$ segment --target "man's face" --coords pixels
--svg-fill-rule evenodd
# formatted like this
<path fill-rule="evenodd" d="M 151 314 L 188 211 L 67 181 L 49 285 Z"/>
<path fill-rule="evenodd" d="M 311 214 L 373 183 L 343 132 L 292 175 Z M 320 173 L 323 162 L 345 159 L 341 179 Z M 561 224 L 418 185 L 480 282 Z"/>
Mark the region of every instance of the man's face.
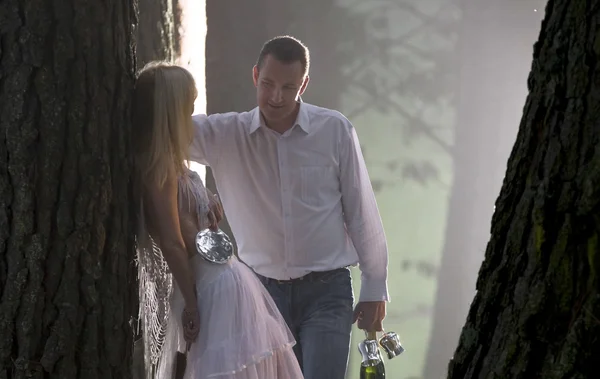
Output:
<path fill-rule="evenodd" d="M 267 123 L 274 123 L 283 121 L 294 112 L 298 96 L 303 93 L 308 83 L 308 77 L 304 78 L 302 65 L 300 61 L 285 64 L 272 56 L 266 56 L 260 69 L 256 65 L 253 70 L 253 75 L 254 83 L 257 89 L 257 100 L 259 108 L 263 115 Z"/>

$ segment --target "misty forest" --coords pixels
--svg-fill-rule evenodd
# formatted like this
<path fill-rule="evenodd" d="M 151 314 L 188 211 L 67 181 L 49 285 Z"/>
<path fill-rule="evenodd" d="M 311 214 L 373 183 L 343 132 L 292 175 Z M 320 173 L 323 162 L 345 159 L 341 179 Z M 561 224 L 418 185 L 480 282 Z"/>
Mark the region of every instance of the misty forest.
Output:
<path fill-rule="evenodd" d="M 405 353 L 385 363 L 387 379 L 578 379 L 598 377 L 600 350 L 600 0 L 253 0 L 116 0 L 94 1 L 58 0 L 0 0 L 0 379 L 144 378 L 144 363 L 138 319 L 138 286 L 134 242 L 135 211 L 133 207 L 130 105 L 136 71 L 152 60 L 170 60 L 191 70 L 199 90 L 194 113 L 244 112 L 257 106 L 251 71 L 263 42 L 277 35 L 292 35 L 303 41 L 311 51 L 310 83 L 302 101 L 341 111 L 356 127 L 386 233 L 389 252 L 388 281 L 390 296 L 384 328 L 399 334 Z M 365 336 L 354 326 L 346 379 L 358 379 L 362 359 L 356 346 Z M 217 191 L 210 167 L 195 165 L 210 190 Z M 356 298 L 360 287 L 360 269 L 352 268 Z M 226 214 L 220 228 L 231 235 Z"/>

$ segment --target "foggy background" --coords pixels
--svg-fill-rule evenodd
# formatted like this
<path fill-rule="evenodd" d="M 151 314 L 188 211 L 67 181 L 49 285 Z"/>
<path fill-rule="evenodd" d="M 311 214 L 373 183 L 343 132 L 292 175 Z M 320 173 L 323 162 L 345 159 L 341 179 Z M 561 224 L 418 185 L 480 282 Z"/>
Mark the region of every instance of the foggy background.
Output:
<path fill-rule="evenodd" d="M 184 27 L 181 63 L 188 65 L 198 81 L 199 95 L 195 112 L 209 113 L 248 110 L 256 106 L 251 71 L 263 42 L 277 35 L 290 34 L 302 40 L 311 51 L 311 80 L 303 101 L 339 110 L 347 116 L 357 129 L 386 231 L 390 254 L 389 285 L 392 298 L 384 324 L 385 328 L 399 334 L 407 352 L 385 364 L 388 377 L 394 379 L 443 379 L 475 291 L 475 282 L 489 236 L 491 217 L 520 120 L 527 91 L 527 79 L 545 5 L 543 0 L 256 0 L 184 0 Z M 365 335 L 354 328 L 348 378 L 357 379 L 361 359 L 355 346 Z M 355 290 L 359 288 L 359 273 L 355 269 Z"/>

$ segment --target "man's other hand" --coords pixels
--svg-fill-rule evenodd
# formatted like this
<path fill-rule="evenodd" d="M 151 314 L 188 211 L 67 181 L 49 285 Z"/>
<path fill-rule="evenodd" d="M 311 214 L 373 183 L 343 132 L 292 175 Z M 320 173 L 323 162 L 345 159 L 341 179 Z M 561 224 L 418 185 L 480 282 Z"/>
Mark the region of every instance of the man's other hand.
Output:
<path fill-rule="evenodd" d="M 359 329 L 369 332 L 375 331 L 376 332 L 383 331 L 383 321 L 386 315 L 386 301 L 369 301 L 367 302 L 360 302 L 355 306 L 353 323 L 358 322 L 357 325 Z"/>

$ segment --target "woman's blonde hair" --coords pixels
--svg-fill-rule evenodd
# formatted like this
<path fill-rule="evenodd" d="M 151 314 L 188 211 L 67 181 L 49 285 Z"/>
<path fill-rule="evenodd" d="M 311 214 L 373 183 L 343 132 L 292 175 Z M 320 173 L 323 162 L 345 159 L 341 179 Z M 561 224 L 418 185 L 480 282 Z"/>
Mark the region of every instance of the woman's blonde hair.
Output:
<path fill-rule="evenodd" d="M 191 73 L 182 67 L 163 62 L 150 62 L 138 74 L 135 86 L 133 100 L 133 142 L 135 153 L 136 170 L 142 185 L 154 185 L 163 186 L 170 172 L 179 175 L 183 173 L 188 156 L 188 150 L 193 138 L 193 128 L 191 116 L 194 108 L 194 103 L 197 93 L 195 82 Z"/>

